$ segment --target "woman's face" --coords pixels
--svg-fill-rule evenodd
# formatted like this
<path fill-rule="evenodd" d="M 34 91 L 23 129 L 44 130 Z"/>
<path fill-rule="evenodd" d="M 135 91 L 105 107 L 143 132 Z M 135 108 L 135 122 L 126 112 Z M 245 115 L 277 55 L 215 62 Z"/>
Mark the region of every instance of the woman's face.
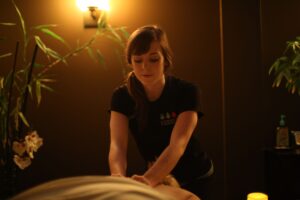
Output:
<path fill-rule="evenodd" d="M 149 51 L 144 54 L 140 55 L 132 55 L 131 60 L 131 64 L 135 75 L 141 83 L 145 86 L 149 86 L 159 83 L 164 83 L 164 59 L 159 42 L 155 41 L 151 43 Z"/>

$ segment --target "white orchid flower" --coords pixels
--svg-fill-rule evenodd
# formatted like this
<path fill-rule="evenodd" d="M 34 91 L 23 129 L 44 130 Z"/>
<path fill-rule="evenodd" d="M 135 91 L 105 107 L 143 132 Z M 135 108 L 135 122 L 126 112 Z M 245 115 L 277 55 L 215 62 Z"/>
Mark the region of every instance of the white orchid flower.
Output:
<path fill-rule="evenodd" d="M 37 150 L 38 150 L 41 145 L 42 147 L 43 141 L 43 139 L 39 137 L 39 134 L 38 136 L 37 131 L 33 131 L 29 133 L 25 138 L 26 150 L 31 159 L 33 159 L 34 158 L 33 153 L 33 152 L 37 152 Z"/>
<path fill-rule="evenodd" d="M 24 169 L 30 165 L 31 163 L 31 159 L 28 157 L 21 157 L 17 155 L 14 155 L 14 159 L 13 159 L 15 164 L 21 169 L 23 170 Z"/>
<path fill-rule="evenodd" d="M 13 151 L 19 155 L 20 156 L 22 156 L 26 150 L 26 144 L 23 142 L 14 141 L 13 144 L 13 148 L 12 146 Z"/>
<path fill-rule="evenodd" d="M 39 134 L 38 136 L 37 131 L 33 131 L 31 132 L 26 136 L 25 137 L 25 143 L 27 147 L 30 151 L 32 151 L 36 152 L 41 145 L 42 147 L 43 142 L 43 139 L 39 137 Z"/>

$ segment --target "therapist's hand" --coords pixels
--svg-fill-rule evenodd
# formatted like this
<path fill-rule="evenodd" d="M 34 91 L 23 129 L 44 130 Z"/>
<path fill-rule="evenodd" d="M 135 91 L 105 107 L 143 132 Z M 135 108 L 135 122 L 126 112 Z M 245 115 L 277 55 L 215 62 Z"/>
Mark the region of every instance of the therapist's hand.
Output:
<path fill-rule="evenodd" d="M 138 175 L 134 175 L 131 177 L 132 179 L 145 184 L 151 186 L 150 181 L 145 178 L 144 176 Z"/>
<path fill-rule="evenodd" d="M 120 174 L 111 174 L 111 176 L 116 177 L 126 177 L 124 175 Z"/>

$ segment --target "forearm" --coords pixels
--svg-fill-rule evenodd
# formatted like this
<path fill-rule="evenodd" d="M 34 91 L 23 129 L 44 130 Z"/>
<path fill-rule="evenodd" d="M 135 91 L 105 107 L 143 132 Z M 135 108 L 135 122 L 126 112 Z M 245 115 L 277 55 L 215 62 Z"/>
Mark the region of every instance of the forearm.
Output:
<path fill-rule="evenodd" d="M 152 166 L 145 172 L 144 177 L 149 181 L 151 186 L 154 186 L 161 182 L 173 169 L 176 165 L 183 153 L 183 151 L 177 150 L 179 149 L 171 146 L 168 146 L 162 153 Z"/>
<path fill-rule="evenodd" d="M 126 157 L 124 154 L 123 156 L 121 152 L 119 152 L 111 150 L 109 154 L 109 163 L 110 171 L 111 175 L 117 175 L 126 176 L 127 162 Z"/>
<path fill-rule="evenodd" d="M 198 118 L 197 117 L 197 113 L 194 111 L 185 111 L 180 114 L 177 119 L 174 128 L 173 128 L 169 145 L 162 153 L 154 164 L 144 175 L 145 178 L 148 179 L 151 185 L 155 185 L 162 181 L 165 177 L 167 175 L 171 172 L 176 165 L 180 158 L 183 154 L 189 141 L 194 130 L 196 126 Z"/>

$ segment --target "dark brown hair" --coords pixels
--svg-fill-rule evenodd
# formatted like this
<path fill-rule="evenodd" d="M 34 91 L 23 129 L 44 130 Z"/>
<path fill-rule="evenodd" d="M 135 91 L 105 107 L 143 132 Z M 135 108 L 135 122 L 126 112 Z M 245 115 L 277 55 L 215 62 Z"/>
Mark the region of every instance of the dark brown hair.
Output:
<path fill-rule="evenodd" d="M 164 59 L 164 67 L 165 67 L 164 71 L 167 72 L 171 68 L 172 64 L 172 53 L 168 41 L 166 33 L 157 25 L 150 25 L 144 26 L 139 28 L 133 32 L 129 38 L 127 43 L 125 55 L 126 55 L 126 61 L 130 66 L 132 55 L 141 55 L 147 53 L 149 50 L 152 42 L 156 41 L 159 42 L 160 46 Z M 142 130 L 144 129 L 147 123 L 147 116 L 148 110 L 146 102 L 147 98 L 142 84 L 135 76 L 133 72 L 129 72 L 126 82 L 129 94 L 132 96 L 135 101 L 136 105 L 135 112 L 137 118 L 138 116 L 139 124 L 139 129 Z"/>
<path fill-rule="evenodd" d="M 148 26 L 144 26 L 140 28 L 139 28 L 132 33 L 128 40 L 126 48 L 126 60 L 128 64 L 131 64 L 131 59 L 132 55 L 141 55 L 149 51 L 152 42 L 155 41 L 159 42 L 161 48 L 165 63 L 165 71 L 166 71 L 171 67 L 172 63 L 172 55 L 170 47 L 168 41 L 166 33 L 159 27 L 156 25 L 150 25 Z"/>

